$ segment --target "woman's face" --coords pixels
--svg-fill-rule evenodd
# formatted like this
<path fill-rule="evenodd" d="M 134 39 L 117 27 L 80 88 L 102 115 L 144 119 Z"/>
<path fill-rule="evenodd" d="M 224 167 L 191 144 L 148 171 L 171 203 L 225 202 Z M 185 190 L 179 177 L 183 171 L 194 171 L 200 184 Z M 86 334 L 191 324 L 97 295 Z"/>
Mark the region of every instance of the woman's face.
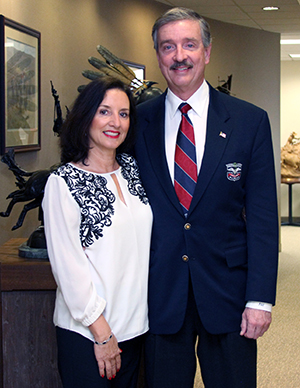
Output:
<path fill-rule="evenodd" d="M 93 119 L 89 133 L 89 147 L 96 148 L 103 152 L 115 150 L 123 143 L 127 135 L 130 123 L 129 112 L 130 114 L 130 103 L 126 93 L 118 89 L 109 89 L 106 93 Z"/>

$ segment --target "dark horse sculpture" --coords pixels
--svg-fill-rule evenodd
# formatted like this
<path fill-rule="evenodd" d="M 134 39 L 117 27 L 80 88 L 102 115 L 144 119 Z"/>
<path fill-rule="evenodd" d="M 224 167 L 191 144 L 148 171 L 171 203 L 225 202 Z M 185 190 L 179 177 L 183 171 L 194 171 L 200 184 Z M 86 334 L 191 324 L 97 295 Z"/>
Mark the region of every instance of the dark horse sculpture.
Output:
<path fill-rule="evenodd" d="M 0 216 L 5 217 L 9 216 L 15 204 L 21 202 L 30 202 L 26 204 L 21 212 L 16 224 L 11 229 L 15 230 L 22 226 L 23 222 L 28 211 L 39 207 L 39 221 L 43 222 L 41 203 L 43 198 L 45 185 L 49 176 L 59 165 L 54 165 L 48 169 L 31 172 L 24 171 L 16 162 L 15 159 L 14 150 L 10 149 L 1 159 L 2 162 L 6 164 L 16 177 L 16 185 L 19 189 L 9 194 L 7 198 L 11 200 L 5 212 L 0 212 Z M 30 177 L 27 179 L 23 178 L 25 177 Z"/>

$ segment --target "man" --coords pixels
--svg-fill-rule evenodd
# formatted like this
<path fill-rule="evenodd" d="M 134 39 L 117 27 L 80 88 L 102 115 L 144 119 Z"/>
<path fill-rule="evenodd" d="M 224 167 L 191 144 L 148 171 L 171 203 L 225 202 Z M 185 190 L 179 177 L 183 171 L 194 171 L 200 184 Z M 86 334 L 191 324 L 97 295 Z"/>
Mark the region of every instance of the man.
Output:
<path fill-rule="evenodd" d="M 170 10 L 155 22 L 152 33 L 159 66 L 169 88 L 163 95 L 138 106 L 138 137 L 136 152 L 142 178 L 154 214 L 149 279 L 149 310 L 150 330 L 146 345 L 146 375 L 148 388 L 193 388 L 196 365 L 195 346 L 201 369 L 202 377 L 206 388 L 252 388 L 256 386 L 256 339 L 264 334 L 271 322 L 271 307 L 275 302 L 278 253 L 278 222 L 273 153 L 269 121 L 266 112 L 253 105 L 214 90 L 204 79 L 205 67 L 210 61 L 211 41 L 209 27 L 205 20 L 192 10 L 177 8 Z M 188 131 L 190 151 L 186 151 L 176 133 Z M 181 175 L 190 176 L 188 189 L 181 181 Z M 180 156 L 193 160 L 192 164 L 181 165 Z M 178 108 L 184 101 L 190 105 L 182 113 Z"/>

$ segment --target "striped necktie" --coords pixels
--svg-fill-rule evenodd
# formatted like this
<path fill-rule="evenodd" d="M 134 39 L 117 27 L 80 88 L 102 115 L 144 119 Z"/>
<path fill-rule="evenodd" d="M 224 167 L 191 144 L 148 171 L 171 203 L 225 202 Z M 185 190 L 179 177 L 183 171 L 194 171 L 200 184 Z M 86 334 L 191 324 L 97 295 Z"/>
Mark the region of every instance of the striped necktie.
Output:
<path fill-rule="evenodd" d="M 178 132 L 175 153 L 174 187 L 183 209 L 185 215 L 187 215 L 193 195 L 197 180 L 197 167 L 195 143 L 194 132 L 193 126 L 187 114 L 187 113 L 191 108 L 187 103 L 183 103 L 177 108 L 181 111 L 182 115 L 180 126 Z"/>

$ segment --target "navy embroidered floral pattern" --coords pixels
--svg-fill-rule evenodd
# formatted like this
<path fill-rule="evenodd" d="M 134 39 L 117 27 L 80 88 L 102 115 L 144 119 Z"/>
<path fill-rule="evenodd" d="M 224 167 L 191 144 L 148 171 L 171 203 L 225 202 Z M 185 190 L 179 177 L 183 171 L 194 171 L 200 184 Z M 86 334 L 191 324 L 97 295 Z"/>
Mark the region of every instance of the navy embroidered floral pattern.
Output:
<path fill-rule="evenodd" d="M 112 223 L 112 217 L 114 213 L 114 209 L 113 204 L 116 200 L 115 196 L 107 187 L 107 182 L 106 178 L 100 175 L 91 173 L 78 169 L 70 164 L 67 164 L 60 167 L 53 173 L 64 179 L 73 197 L 78 204 L 81 212 L 80 235 L 81 242 L 84 247 L 91 246 L 95 239 L 103 236 L 103 231 L 104 227 L 109 227 Z M 138 196 L 142 203 L 147 204 L 148 202 L 145 191 L 140 180 L 137 165 L 135 159 L 126 154 L 122 154 L 118 156 L 118 161 L 121 167 L 121 174 L 127 181 L 130 194 Z"/>
<path fill-rule="evenodd" d="M 139 175 L 139 170 L 136 162 L 134 158 L 126 154 L 119 154 L 116 158 L 121 167 L 121 173 L 124 179 L 128 180 L 128 189 L 130 193 L 135 196 L 138 196 L 142 203 L 147 204 L 149 202 L 144 188 L 142 185 Z"/>

